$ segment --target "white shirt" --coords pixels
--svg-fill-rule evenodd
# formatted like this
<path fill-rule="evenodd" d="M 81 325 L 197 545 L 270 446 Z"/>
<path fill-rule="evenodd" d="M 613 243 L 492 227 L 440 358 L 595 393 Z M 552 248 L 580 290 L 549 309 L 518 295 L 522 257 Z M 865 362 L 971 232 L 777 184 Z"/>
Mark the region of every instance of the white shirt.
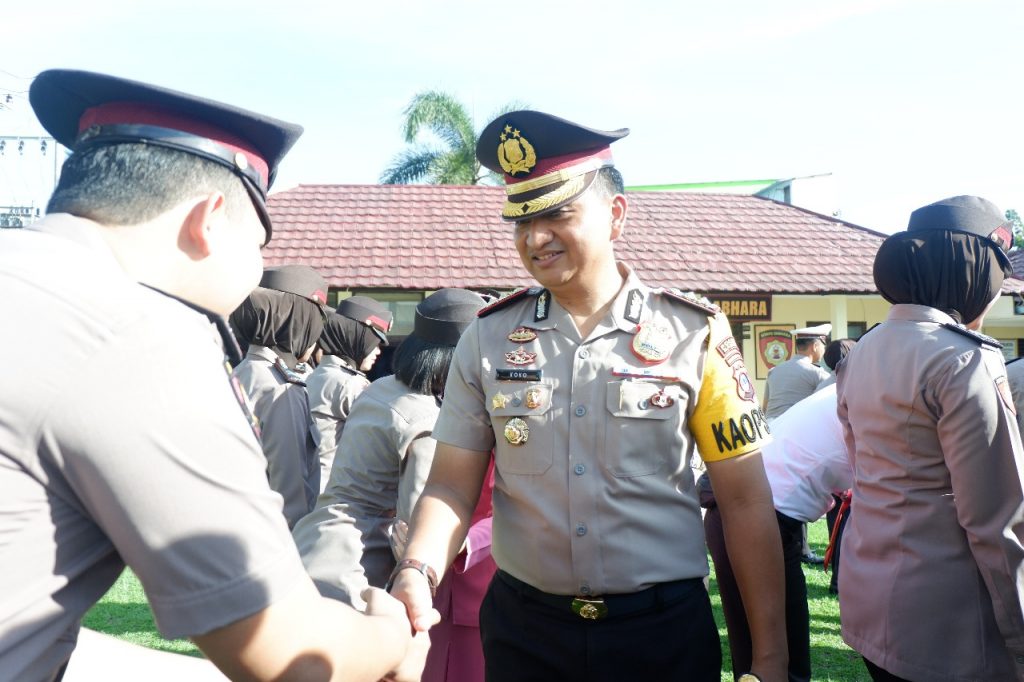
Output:
<path fill-rule="evenodd" d="M 842 492 L 852 487 L 853 476 L 837 412 L 836 384 L 831 384 L 795 404 L 771 423 L 773 441 L 764 445 L 761 450 L 767 476 L 772 490 L 775 509 L 791 518 L 812 523 L 826 513 L 833 504 L 832 494 Z"/>

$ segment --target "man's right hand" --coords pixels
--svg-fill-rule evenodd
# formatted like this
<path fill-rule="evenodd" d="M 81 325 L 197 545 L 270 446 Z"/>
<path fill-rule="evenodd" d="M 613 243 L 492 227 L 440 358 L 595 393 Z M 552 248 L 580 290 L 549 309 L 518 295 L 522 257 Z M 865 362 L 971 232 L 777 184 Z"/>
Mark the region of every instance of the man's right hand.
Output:
<path fill-rule="evenodd" d="M 440 621 L 440 613 L 433 608 L 433 602 L 429 585 L 425 576 L 414 569 L 401 570 L 396 576 L 390 594 L 405 605 L 406 614 L 414 632 L 424 633 Z"/>
<path fill-rule="evenodd" d="M 425 663 L 430 644 L 429 637 L 426 632 L 415 632 L 406 649 L 405 655 L 401 663 L 383 679 L 399 682 L 415 682 L 420 679 Z M 370 616 L 387 618 L 396 622 L 397 626 L 403 629 L 408 626 L 405 609 L 401 603 L 379 588 L 368 588 L 361 593 L 367 605 L 365 613 Z"/>

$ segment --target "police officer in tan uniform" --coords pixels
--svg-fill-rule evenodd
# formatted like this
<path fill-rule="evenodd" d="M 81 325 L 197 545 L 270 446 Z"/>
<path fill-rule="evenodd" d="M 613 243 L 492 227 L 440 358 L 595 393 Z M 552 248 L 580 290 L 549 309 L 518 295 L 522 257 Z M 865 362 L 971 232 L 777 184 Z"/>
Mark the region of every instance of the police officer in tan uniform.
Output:
<path fill-rule="evenodd" d="M 304 564 L 322 594 L 364 608 L 361 592 L 368 586 L 383 587 L 396 563 L 386 530 L 401 509 L 406 520 L 422 489 L 434 455 L 435 442 L 432 436 L 455 344 L 484 302 L 478 294 L 462 289 L 443 289 L 428 296 L 417 306 L 413 332 L 403 341 L 394 354 L 393 373 L 372 383 L 356 402 L 338 448 L 327 489 L 318 499 L 316 509 L 297 524 L 292 532 Z"/>
<path fill-rule="evenodd" d="M 828 371 L 819 366 L 827 343 L 827 337 L 831 332 L 831 323 L 793 330 L 791 333 L 794 340 L 794 356 L 769 371 L 765 387 L 764 403 L 766 417 L 770 420 L 776 418 L 798 402 L 809 396 L 831 376 Z"/>
<path fill-rule="evenodd" d="M 381 345 L 388 345 L 386 333 L 391 329 L 393 314 L 380 303 L 367 296 L 354 296 L 343 300 L 324 320 L 324 329 L 318 345 L 322 355 L 316 367 L 305 381 L 313 421 L 319 433 L 320 494 L 326 489 L 338 446 L 354 401 L 370 384 L 366 374 L 373 366 L 380 354 Z"/>
<path fill-rule="evenodd" d="M 720 680 L 720 647 L 702 577 L 707 574 L 706 555 L 690 460 L 698 448 L 720 492 L 728 540 L 754 633 L 753 673 L 776 682 L 787 677 L 780 540 L 758 447 L 769 438 L 767 425 L 725 316 L 698 297 L 647 287 L 629 266 L 616 262 L 612 246 L 625 230 L 627 201 L 608 146 L 629 131 L 600 132 L 543 113 L 522 111 L 501 116 L 484 129 L 476 152 L 484 165 L 505 175 L 507 195 L 502 217 L 514 224 L 513 234 L 522 262 L 540 286 L 519 291 L 485 309 L 459 342 L 434 437 L 439 441 L 432 471 L 413 518 L 410 542 L 393 575 L 393 593 L 405 602 L 417 630 L 440 573 L 450 564 L 464 538 L 493 447 L 496 460 L 492 551 L 499 570 L 480 611 L 488 680 Z"/>
<path fill-rule="evenodd" d="M 264 198 L 278 163 L 298 138 L 300 127 L 227 105 L 143 83 L 75 70 L 50 70 L 37 76 L 28 95 L 43 127 L 74 154 L 66 161 L 46 217 L 32 227 L 0 233 L 0 318 L 32 321 L 36 349 L 47 363 L 10 362 L 0 386 L 0 575 L 0 679 L 32 682 L 59 679 L 76 646 L 81 618 L 129 565 L 144 586 L 159 629 L 166 637 L 190 637 L 229 678 L 250 680 L 323 679 L 340 670 L 355 679 L 376 680 L 397 667 L 411 641 L 403 606 L 377 591 L 369 618 L 319 595 L 305 573 L 281 513 L 281 497 L 268 488 L 260 445 L 225 368 L 225 353 L 238 353 L 224 319 L 258 283 L 262 268 L 260 248 L 272 235 Z M 146 679 L 166 669 L 164 656 L 144 664 L 144 649 L 138 655 L 101 659 L 102 669 L 88 670 L 90 655 L 68 668 L 79 679 Z M 14 334 L 0 335 L 0 354 L 8 358 L 24 356 L 24 338 Z M 405 679 L 418 679 L 418 670 L 405 670 Z"/>
<path fill-rule="evenodd" d="M 320 469 L 318 455 L 320 436 L 311 415 L 304 377 L 297 368 L 312 354 L 323 327 L 323 305 L 326 301 L 327 281 L 309 266 L 295 264 L 269 268 L 264 273 L 259 286 L 232 315 L 232 319 L 254 316 L 259 319 L 244 359 L 234 370 L 234 374 L 247 394 L 258 422 L 262 447 L 267 461 L 267 473 L 271 488 L 281 494 L 284 500 L 284 514 L 290 528 L 313 509 L 320 491 Z"/>
<path fill-rule="evenodd" d="M 874 278 L 881 295 L 893 305 L 885 321 L 861 338 L 837 371 L 838 414 L 854 469 L 853 513 L 846 528 L 840 560 L 839 592 L 843 639 L 863 656 L 874 680 L 946 682 L 969 680 L 1024 680 L 1024 456 L 999 342 L 977 332 L 1012 268 L 1004 251 L 1013 241 L 1003 213 L 980 197 L 958 196 L 913 211 L 907 230 L 886 238 L 875 257 Z"/>

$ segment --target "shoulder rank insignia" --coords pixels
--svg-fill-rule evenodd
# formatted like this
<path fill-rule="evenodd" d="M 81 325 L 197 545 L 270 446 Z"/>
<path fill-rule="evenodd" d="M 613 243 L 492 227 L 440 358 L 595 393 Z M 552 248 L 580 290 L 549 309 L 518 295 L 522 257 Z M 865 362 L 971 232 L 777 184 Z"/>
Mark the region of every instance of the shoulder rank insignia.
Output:
<path fill-rule="evenodd" d="M 1000 342 L 993 338 L 982 333 L 970 330 L 958 324 L 946 322 L 941 325 L 941 326 L 955 332 L 972 339 L 982 345 L 1001 350 L 1002 346 Z"/>
<path fill-rule="evenodd" d="M 680 290 L 672 288 L 662 288 L 658 293 L 698 309 L 710 315 L 715 315 L 721 312 L 720 308 L 709 301 L 708 299 L 693 292 L 684 292 Z"/>
<path fill-rule="evenodd" d="M 303 375 L 287 367 L 287 366 L 281 358 L 277 358 L 274 363 L 274 367 L 288 383 L 297 384 L 305 387 L 306 385 Z"/>
<path fill-rule="evenodd" d="M 525 300 L 529 297 L 537 296 L 546 290 L 540 287 L 530 287 L 517 290 L 508 294 L 488 305 L 483 307 L 477 312 L 477 316 L 481 318 L 503 309 L 516 302 Z"/>

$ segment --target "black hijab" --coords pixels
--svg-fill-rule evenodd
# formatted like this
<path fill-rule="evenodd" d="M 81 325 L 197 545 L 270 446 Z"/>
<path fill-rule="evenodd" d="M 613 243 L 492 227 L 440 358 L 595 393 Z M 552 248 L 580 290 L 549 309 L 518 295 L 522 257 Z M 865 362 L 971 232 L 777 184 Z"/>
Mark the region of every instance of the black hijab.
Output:
<path fill-rule="evenodd" d="M 294 369 L 298 363 L 298 357 L 315 344 L 323 329 L 323 319 L 320 307 L 309 299 L 290 293 L 262 288 L 257 288 L 232 314 L 230 319 L 232 327 L 239 331 L 240 335 L 248 334 L 247 343 L 269 347 L 281 357 L 290 369 Z"/>
<path fill-rule="evenodd" d="M 325 354 L 337 356 L 347 360 L 357 371 L 363 360 L 371 354 L 381 343 L 381 339 L 366 325 L 332 311 L 328 313 L 324 321 L 323 330 L 320 336 L 319 345 Z"/>
<path fill-rule="evenodd" d="M 896 233 L 885 240 L 876 254 L 873 271 L 875 283 L 884 299 L 894 304 L 917 304 L 935 308 L 947 314 L 960 324 L 968 324 L 979 317 L 999 292 L 1006 274 L 995 245 L 991 241 L 969 233 L 952 230 L 928 230 Z"/>

